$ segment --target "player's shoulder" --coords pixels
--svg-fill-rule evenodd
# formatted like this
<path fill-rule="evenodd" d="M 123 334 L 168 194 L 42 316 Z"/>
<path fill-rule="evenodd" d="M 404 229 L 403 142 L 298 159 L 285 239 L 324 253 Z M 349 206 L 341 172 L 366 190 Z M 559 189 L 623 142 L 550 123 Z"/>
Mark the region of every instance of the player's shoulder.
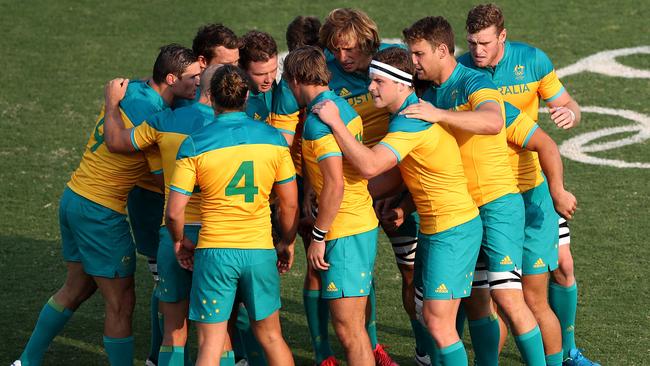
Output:
<path fill-rule="evenodd" d="M 272 104 L 274 113 L 283 114 L 288 114 L 297 112 L 300 109 L 296 99 L 285 80 L 281 79 L 280 81 L 274 89 L 273 93 Z"/>
<path fill-rule="evenodd" d="M 137 80 L 129 82 L 126 93 L 123 99 L 120 103 L 120 106 L 132 122 L 136 125 L 140 123 L 147 118 L 160 111 L 168 107 L 160 95 L 154 89 L 150 87 L 146 81 Z"/>
<path fill-rule="evenodd" d="M 284 147 L 288 147 L 286 140 L 280 131 L 274 127 L 264 122 L 254 120 L 249 118 L 249 120 L 243 125 L 248 131 L 249 143 L 253 144 L 272 145 Z"/>
<path fill-rule="evenodd" d="M 459 68 L 458 73 L 458 80 L 462 83 L 469 94 L 470 94 L 481 89 L 497 89 L 495 85 L 488 76 L 479 71 L 469 67 L 463 65 L 459 63 L 457 66 Z"/>
<path fill-rule="evenodd" d="M 512 62 L 522 65 L 535 66 L 547 66 L 551 65 L 551 60 L 543 50 L 539 48 L 524 42 L 510 42 L 509 40 L 508 45 L 510 58 Z"/>
<path fill-rule="evenodd" d="M 392 115 L 389 124 L 388 133 L 400 132 L 404 132 L 411 133 L 420 132 L 428 129 L 433 125 L 423 120 L 410 118 L 406 116 L 398 113 L 411 105 L 419 103 L 419 100 L 414 92 L 410 95 L 409 95 L 400 109 L 396 114 Z"/>
<path fill-rule="evenodd" d="M 470 52 L 467 52 L 457 57 L 457 62 L 467 67 L 472 68 L 474 67 L 473 58 L 472 60 Z"/>
<path fill-rule="evenodd" d="M 200 103 L 196 103 L 173 110 L 173 112 L 169 112 L 169 118 L 166 119 L 159 130 L 163 132 L 168 132 L 189 134 L 211 123 L 215 117 L 213 107 Z"/>

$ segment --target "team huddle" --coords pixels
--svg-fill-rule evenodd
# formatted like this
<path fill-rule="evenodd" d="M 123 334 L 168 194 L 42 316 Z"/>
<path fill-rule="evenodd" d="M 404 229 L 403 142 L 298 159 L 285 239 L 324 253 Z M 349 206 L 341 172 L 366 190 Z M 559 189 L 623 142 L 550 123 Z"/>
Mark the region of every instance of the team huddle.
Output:
<path fill-rule="evenodd" d="M 43 307 L 29 341 L 14 366 L 41 365 L 48 347 L 80 305 L 99 289 L 105 302 L 104 347 L 111 365 L 133 365 L 134 355 L 132 317 L 135 301 L 134 278 L 136 252 L 147 257 L 155 281 L 151 297 L 151 348 L 145 365 L 294 365 L 293 355 L 281 331 L 280 275 L 292 269 L 296 236 L 305 244 L 307 267 L 302 294 L 315 365 L 340 365 L 328 340 L 330 320 L 348 365 L 396 365 L 377 338 L 374 272 L 379 226 L 389 239 L 402 280 L 401 296 L 415 339 L 414 361 L 418 365 L 468 365 L 468 356 L 461 338 L 467 320 L 476 365 L 498 365 L 500 352 L 510 331 L 526 366 L 599 365 L 586 358 L 576 346 L 574 336 L 577 296 L 567 221 L 573 217 L 578 201 L 564 187 L 563 166 L 556 143 L 536 124 L 540 97 L 549 108 L 551 120 L 562 130 L 577 126 L 581 109 L 564 88 L 545 52 L 527 44 L 508 41 L 502 12 L 495 4 L 472 7 L 466 21 L 468 52 L 456 59 L 453 29 L 444 17 L 424 17 L 403 30 L 404 45 L 381 43 L 377 24 L 359 9 L 335 9 L 323 20 L 299 15 L 287 27 L 288 53 L 278 76 L 278 46 L 269 33 L 253 30 L 240 37 L 222 24 L 209 24 L 198 29 L 191 49 L 175 44 L 161 47 L 150 78 L 142 80 L 113 79 L 105 87 L 105 102 L 82 158 L 61 196 L 59 215 L 67 280 Z M 198 333 L 198 353 L 193 361 L 187 346 L 189 319 Z"/>

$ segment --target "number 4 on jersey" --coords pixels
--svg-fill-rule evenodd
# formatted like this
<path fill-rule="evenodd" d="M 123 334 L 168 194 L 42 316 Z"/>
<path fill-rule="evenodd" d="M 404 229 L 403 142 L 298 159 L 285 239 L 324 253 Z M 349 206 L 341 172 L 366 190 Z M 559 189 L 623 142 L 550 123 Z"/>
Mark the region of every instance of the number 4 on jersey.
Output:
<path fill-rule="evenodd" d="M 244 195 L 245 202 L 249 203 L 254 202 L 254 197 L 258 192 L 258 187 L 254 185 L 254 165 L 253 161 L 243 161 L 226 188 L 225 192 L 226 196 L 240 195 Z M 244 185 L 240 187 L 237 187 L 243 176 L 244 180 Z"/>

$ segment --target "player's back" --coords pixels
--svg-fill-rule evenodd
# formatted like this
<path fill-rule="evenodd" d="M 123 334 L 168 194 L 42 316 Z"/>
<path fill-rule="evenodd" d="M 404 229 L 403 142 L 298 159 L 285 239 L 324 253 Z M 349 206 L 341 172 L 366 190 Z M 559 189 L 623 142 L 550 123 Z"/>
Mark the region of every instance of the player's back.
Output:
<path fill-rule="evenodd" d="M 169 109 L 158 113 L 145 121 L 132 132 L 132 143 L 139 148 L 157 145 L 161 155 L 166 197 L 165 206 L 168 198 L 169 188 L 175 167 L 177 154 L 180 146 L 187 136 L 213 122 L 214 118 L 214 111 L 211 106 L 200 103 L 195 103 L 173 110 Z M 192 194 L 185 210 L 185 223 L 200 223 L 201 217 L 200 205 L 201 201 L 201 193 L 197 191 Z"/>
<path fill-rule="evenodd" d="M 177 165 L 170 189 L 190 193 L 196 183 L 202 195 L 201 214 L 202 228 L 199 239 L 198 248 L 272 249 L 269 197 L 274 184 L 294 179 L 295 175 L 288 147 L 284 138 L 276 129 L 263 122 L 255 121 L 242 112 L 230 112 L 217 115 L 214 122 L 193 133 L 181 144 L 177 157 Z"/>
<path fill-rule="evenodd" d="M 457 128 L 451 128 L 459 146 L 470 193 L 476 204 L 480 206 L 506 194 L 518 192 L 508 158 L 506 135 L 505 127 L 497 135 L 479 135 Z M 458 63 L 449 79 L 437 88 L 428 88 L 422 99 L 429 101 L 439 108 L 460 111 L 474 110 L 484 103 L 497 102 L 503 113 L 503 99 L 491 82 L 485 76 Z"/>
<path fill-rule="evenodd" d="M 338 213 L 326 237 L 327 241 L 368 231 L 377 226 L 377 220 L 372 207 L 372 200 L 367 188 L 367 182 L 347 160 L 343 157 L 344 195 Z M 302 148 L 304 164 L 303 171 L 307 172 L 310 182 L 319 196 L 322 190 L 324 182 L 318 163 L 323 159 L 333 156 L 343 156 L 329 127 L 322 122 L 315 113 L 309 113 L 305 121 L 302 139 Z M 355 111 L 343 98 L 339 97 L 332 91 L 327 91 L 318 95 L 306 109 L 310 110 L 313 105 L 321 101 L 330 100 L 334 101 L 339 109 L 340 114 L 349 131 L 361 142 L 363 138 L 363 127 L 361 119 Z"/>
<path fill-rule="evenodd" d="M 94 202 L 121 213 L 125 213 L 126 200 L 128 193 L 143 174 L 148 173 L 149 169 L 143 154 L 125 154 L 111 153 L 104 143 L 103 131 L 104 119 L 104 110 L 103 106 L 87 145 L 79 167 L 72 175 L 68 185 L 74 192 Z M 121 114 L 126 128 L 130 128 L 138 125 L 146 118 L 167 107 L 161 96 L 145 82 L 130 82 L 125 97 L 120 103 Z"/>

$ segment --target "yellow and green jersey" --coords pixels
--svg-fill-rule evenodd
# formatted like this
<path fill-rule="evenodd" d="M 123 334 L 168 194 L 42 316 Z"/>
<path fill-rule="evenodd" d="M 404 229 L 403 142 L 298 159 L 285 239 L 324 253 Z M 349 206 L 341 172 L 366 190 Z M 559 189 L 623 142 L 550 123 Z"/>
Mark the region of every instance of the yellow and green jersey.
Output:
<path fill-rule="evenodd" d="M 280 130 L 282 132 L 294 135 L 298 119 L 299 106 L 291 91 L 282 79 L 279 83 L 274 82 L 271 89 L 262 93 L 260 92 L 250 91 L 246 107 L 246 114 L 253 119 L 266 122 Z"/>
<path fill-rule="evenodd" d="M 519 192 L 509 162 L 505 127 L 497 135 L 479 135 L 468 132 L 452 126 L 451 130 L 455 137 L 460 150 L 470 194 L 479 207 L 507 194 Z M 456 111 L 471 111 L 475 110 L 485 103 L 496 103 L 501 109 L 503 114 L 504 105 L 502 97 L 493 84 L 484 76 L 478 72 L 458 63 L 447 81 L 438 87 L 432 86 L 425 91 L 423 99 L 431 103 L 438 108 Z"/>
<path fill-rule="evenodd" d="M 543 176 L 537 153 L 526 149 L 528 142 L 539 126 L 529 116 L 522 112 L 511 104 L 507 102 L 505 103 L 506 119 L 506 129 L 508 144 L 508 151 L 511 166 L 520 191 L 525 192 L 536 187 L 544 182 L 544 176 Z"/>
<path fill-rule="evenodd" d="M 273 249 L 270 218 L 269 197 L 274 184 L 287 183 L 295 179 L 295 173 L 288 147 L 284 138 L 276 129 L 264 123 L 256 123 L 243 112 L 230 112 L 217 115 L 213 122 L 194 132 L 184 140 L 178 151 L 174 173 L 170 185 L 170 190 L 191 196 L 197 185 L 202 195 L 201 206 L 201 220 L 202 226 L 197 248 Z"/>
<path fill-rule="evenodd" d="M 327 241 L 365 232 L 377 227 L 378 222 L 372 206 L 372 200 L 367 188 L 367 182 L 347 160 L 343 158 L 344 194 L 339 210 L 326 236 Z M 342 153 L 329 127 L 321 121 L 317 115 L 310 112 L 307 116 L 304 125 L 302 140 L 303 168 L 319 199 L 323 186 L 323 177 L 318 164 L 321 160 L 335 156 L 342 157 Z M 350 132 L 356 137 L 358 141 L 362 141 L 363 127 L 361 119 L 355 111 L 343 98 L 339 97 L 332 91 L 325 91 L 318 95 L 307 108 L 308 112 L 317 103 L 327 100 L 331 100 L 335 102 L 339 109 L 340 116 Z"/>
<path fill-rule="evenodd" d="M 464 65 L 477 70 L 490 78 L 503 96 L 504 101 L 508 102 L 524 112 L 534 120 L 538 119 L 539 98 L 541 97 L 547 103 L 552 101 L 561 95 L 565 89 L 557 76 L 552 63 L 546 54 L 541 50 L 524 43 L 506 41 L 504 47 L 504 55 L 495 67 L 478 68 L 474 63 L 469 52 L 461 56 L 457 60 Z"/>
<path fill-rule="evenodd" d="M 371 81 L 367 72 L 365 73 L 354 72 L 350 73 L 345 71 L 329 50 L 326 50 L 327 66 L 332 75 L 329 86 L 337 95 L 345 99 L 355 110 L 361 118 L 363 122 L 364 139 L 363 140 L 364 145 L 371 147 L 377 144 L 387 133 L 390 114 L 386 108 L 377 108 L 374 106 L 373 99 L 368 89 Z M 392 47 L 403 47 L 402 45 L 382 43 L 378 49 L 381 50 Z"/>
<path fill-rule="evenodd" d="M 431 124 L 422 120 L 410 119 L 398 113 L 406 107 L 419 101 L 414 92 L 407 99 L 397 113 L 391 116 L 388 133 L 379 143 L 387 147 L 396 155 L 403 180 L 411 193 L 420 218 L 420 231 L 428 235 L 438 233 L 469 221 L 478 215 L 478 210 L 468 191 L 463 165 L 458 145 L 448 126 L 443 123 Z"/>
<path fill-rule="evenodd" d="M 161 152 L 163 173 L 165 182 L 165 207 L 167 201 L 170 184 L 176 164 L 176 158 L 180 146 L 187 136 L 214 121 L 214 111 L 211 107 L 201 103 L 192 103 L 187 106 L 172 110 L 168 109 L 161 112 L 146 120 L 131 131 L 131 141 L 136 150 L 147 149 L 151 146 L 157 146 Z M 185 210 L 185 222 L 191 224 L 201 224 L 201 192 L 196 186 Z"/>
<path fill-rule="evenodd" d="M 128 193 L 143 175 L 150 172 L 149 166 L 143 154 L 123 154 L 111 153 L 104 143 L 104 109 L 103 107 L 87 145 L 79 166 L 67 184 L 74 192 L 98 204 L 123 214 L 127 213 L 125 207 Z M 120 111 L 126 128 L 131 128 L 137 126 L 144 120 L 154 114 L 168 108 L 161 96 L 145 82 L 139 81 L 131 81 L 128 86 L 125 97 L 120 103 Z"/>

